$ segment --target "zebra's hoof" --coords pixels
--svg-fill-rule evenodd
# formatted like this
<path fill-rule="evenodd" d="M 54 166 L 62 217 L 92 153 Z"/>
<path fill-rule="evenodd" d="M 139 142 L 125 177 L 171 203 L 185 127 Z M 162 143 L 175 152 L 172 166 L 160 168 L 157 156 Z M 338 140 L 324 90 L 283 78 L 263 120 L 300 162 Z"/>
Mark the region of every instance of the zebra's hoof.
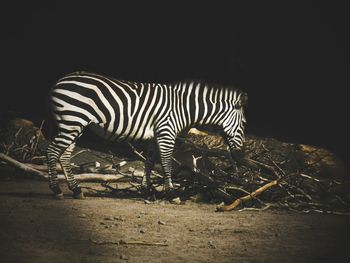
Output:
<path fill-rule="evenodd" d="M 55 200 L 63 200 L 64 198 L 64 196 L 62 192 L 58 194 L 54 194 L 54 196 L 53 196 Z"/>
<path fill-rule="evenodd" d="M 171 200 L 178 197 L 177 191 L 173 188 L 169 188 L 165 190 L 165 199 L 170 201 Z"/>
<path fill-rule="evenodd" d="M 83 193 L 84 192 L 79 192 L 81 193 L 73 194 L 73 198 L 76 199 L 85 199 L 85 197 Z"/>

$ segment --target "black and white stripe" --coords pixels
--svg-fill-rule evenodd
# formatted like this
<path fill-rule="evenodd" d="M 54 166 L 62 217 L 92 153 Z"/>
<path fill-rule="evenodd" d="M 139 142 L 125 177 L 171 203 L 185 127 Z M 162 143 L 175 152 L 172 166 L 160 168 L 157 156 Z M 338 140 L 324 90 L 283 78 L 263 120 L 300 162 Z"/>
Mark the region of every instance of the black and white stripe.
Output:
<path fill-rule="evenodd" d="M 183 130 L 200 125 L 214 125 L 222 127 L 229 146 L 232 152 L 241 149 L 244 139 L 244 126 L 245 120 L 243 106 L 247 97 L 245 93 L 235 89 L 196 82 L 180 82 L 173 84 L 140 83 L 118 80 L 95 74 L 84 72 L 78 72 L 67 75 L 59 80 L 52 90 L 50 100 L 53 115 L 58 124 L 58 133 L 48 148 L 47 152 L 50 183 L 50 188 L 57 194 L 62 194 L 57 182 L 56 167 L 57 161 L 61 163 L 67 179 L 69 188 L 73 191 L 75 196 L 80 195 L 81 191 L 71 172 L 69 161 L 76 140 L 82 133 L 84 128 L 88 126 L 99 135 L 105 139 L 113 141 L 147 139 L 155 138 L 158 146 L 167 187 L 172 187 L 171 178 L 171 158 L 173 151 L 176 137 Z M 154 161 L 150 155 L 146 163 L 144 183 L 149 185 L 149 177 Z"/>

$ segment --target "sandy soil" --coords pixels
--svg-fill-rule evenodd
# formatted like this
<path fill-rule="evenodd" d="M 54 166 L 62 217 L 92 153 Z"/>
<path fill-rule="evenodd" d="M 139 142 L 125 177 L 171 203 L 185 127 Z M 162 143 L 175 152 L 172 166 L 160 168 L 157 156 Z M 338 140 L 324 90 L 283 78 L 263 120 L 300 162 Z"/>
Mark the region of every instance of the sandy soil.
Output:
<path fill-rule="evenodd" d="M 147 204 L 141 199 L 125 199 L 109 198 L 88 194 L 86 200 L 73 200 L 65 187 L 66 199 L 58 201 L 52 199 L 46 182 L 22 180 L 1 180 L 0 185 L 0 262 L 7 262 L 178 262 L 349 262 L 350 254 L 350 218 L 346 216 L 315 214 L 300 214 L 294 212 L 270 210 L 257 212 L 252 211 L 216 213 L 214 204 L 200 204 L 189 201 L 182 205 L 175 205 L 167 203 Z M 117 244 L 121 240 L 126 242 L 139 241 L 161 243 L 151 246 L 136 244 Z"/>

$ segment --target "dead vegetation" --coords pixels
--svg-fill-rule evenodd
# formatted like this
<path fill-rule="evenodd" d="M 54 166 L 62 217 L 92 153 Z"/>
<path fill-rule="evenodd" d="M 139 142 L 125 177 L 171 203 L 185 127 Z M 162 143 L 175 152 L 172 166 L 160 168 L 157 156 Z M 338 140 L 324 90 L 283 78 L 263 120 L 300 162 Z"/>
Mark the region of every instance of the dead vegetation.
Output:
<path fill-rule="evenodd" d="M 176 193 L 178 197 L 171 201 L 178 203 L 184 202 L 189 199 L 198 202 L 209 202 L 222 203 L 217 207 L 217 211 L 242 210 L 263 210 L 271 208 L 286 209 L 306 213 L 312 212 L 340 214 L 350 214 L 350 179 L 347 174 L 345 165 L 335 155 L 324 149 L 312 146 L 281 142 L 271 138 L 264 138 L 253 136 L 247 136 L 244 153 L 234 165 L 223 139 L 216 134 L 196 133 L 189 133 L 186 137 L 178 139 L 174 155 L 174 180 L 177 185 Z M 102 189 L 92 189 L 86 186 L 86 190 L 102 195 L 125 196 L 141 196 L 140 185 L 143 172 L 143 164 L 145 144 L 119 144 L 119 153 L 103 152 L 77 146 L 71 160 L 77 180 L 85 182 L 101 182 Z M 1 132 L 1 169 L 12 169 L 12 175 L 31 176 L 36 179 L 47 180 L 47 169 L 45 163 L 45 150 L 49 142 L 41 132 L 41 127 L 35 127 L 30 121 L 17 119 L 10 122 Z M 155 187 L 153 195 L 144 202 L 156 202 L 163 198 L 161 170 L 157 164 L 151 179 Z M 60 180 L 64 180 L 64 175 L 59 175 Z"/>

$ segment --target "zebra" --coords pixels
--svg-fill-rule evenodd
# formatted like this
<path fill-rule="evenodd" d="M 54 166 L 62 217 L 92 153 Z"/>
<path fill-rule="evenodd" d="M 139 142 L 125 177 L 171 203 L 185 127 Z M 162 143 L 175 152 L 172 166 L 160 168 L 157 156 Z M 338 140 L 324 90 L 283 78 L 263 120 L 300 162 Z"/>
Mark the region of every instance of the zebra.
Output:
<path fill-rule="evenodd" d="M 238 153 L 242 152 L 244 141 L 244 130 L 246 121 L 244 111 L 244 106 L 247 100 L 247 93 L 235 88 L 209 84 L 199 81 L 182 81 L 170 84 L 148 83 L 143 83 L 116 79 L 89 72 L 75 72 L 66 75 L 58 80 L 51 90 L 49 98 L 49 103 L 52 115 L 58 126 L 58 132 L 47 148 L 47 160 L 49 179 L 49 187 L 53 192 L 56 199 L 63 199 L 63 194 L 58 183 L 56 167 L 57 163 L 61 164 L 69 188 L 73 193 L 73 198 L 83 199 L 84 195 L 71 170 L 70 160 L 76 141 L 82 134 L 84 128 L 88 126 L 92 131 L 106 140 L 114 141 L 155 140 L 157 146 L 164 175 L 164 187 L 166 191 L 174 189 L 171 177 L 172 167 L 172 158 L 176 137 L 182 132 L 192 127 L 198 127 L 202 125 L 220 127 L 223 133 L 234 160 Z M 146 159 L 142 186 L 148 189 L 151 185 L 150 177 L 155 161 L 154 151 Z"/>

